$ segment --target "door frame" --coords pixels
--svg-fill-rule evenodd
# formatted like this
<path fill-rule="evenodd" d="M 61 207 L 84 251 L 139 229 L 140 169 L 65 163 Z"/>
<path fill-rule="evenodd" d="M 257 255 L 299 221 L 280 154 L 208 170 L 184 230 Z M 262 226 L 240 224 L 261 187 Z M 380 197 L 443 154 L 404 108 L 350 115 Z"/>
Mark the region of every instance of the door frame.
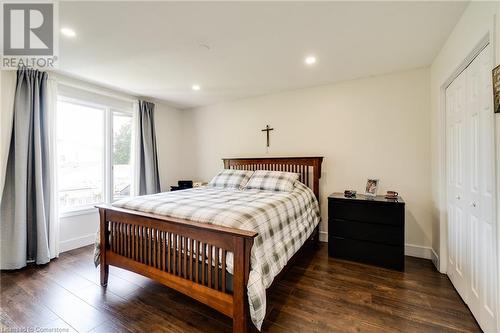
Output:
<path fill-rule="evenodd" d="M 484 35 L 467 56 L 440 87 L 439 100 L 438 152 L 439 174 L 439 200 L 440 204 L 439 217 L 439 236 L 440 240 L 439 253 L 439 257 L 435 258 L 435 265 L 442 274 L 447 274 L 448 250 L 448 227 L 447 204 L 447 192 L 446 179 L 447 181 L 446 156 L 447 151 L 446 144 L 446 137 L 447 133 L 446 126 L 446 90 L 449 86 L 472 62 L 481 52 L 485 48 L 490 44 L 491 50 L 492 63 L 495 64 L 495 55 L 496 47 L 493 36 L 492 29 L 485 35 Z M 495 164 L 494 181 L 495 186 L 494 195 L 494 215 L 493 220 L 495 223 L 493 227 L 496 239 L 496 257 L 498 263 L 500 259 L 500 216 L 498 213 L 500 209 L 500 180 L 499 176 L 500 160 L 500 116 L 494 115 L 493 120 L 494 124 L 493 135 L 493 163 Z M 497 268 L 497 307 L 500 307 L 500 264 Z M 500 320 L 498 324 L 500 327 Z"/>

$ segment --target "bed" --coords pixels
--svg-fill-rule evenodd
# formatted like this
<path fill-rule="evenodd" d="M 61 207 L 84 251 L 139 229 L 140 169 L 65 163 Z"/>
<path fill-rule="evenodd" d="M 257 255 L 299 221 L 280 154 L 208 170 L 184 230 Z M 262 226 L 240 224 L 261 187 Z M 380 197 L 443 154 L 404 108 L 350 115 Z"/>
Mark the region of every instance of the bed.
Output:
<path fill-rule="evenodd" d="M 110 265 L 129 270 L 150 278 L 197 300 L 232 318 L 234 332 L 247 332 L 252 322 L 259 328 L 265 315 L 265 296 L 271 284 L 285 271 L 307 242 L 318 242 L 318 221 L 306 207 L 318 205 L 322 157 L 292 157 L 288 158 L 245 158 L 223 159 L 225 169 L 286 171 L 298 173 L 300 182 L 290 195 L 253 191 L 236 191 L 230 192 L 213 189 L 197 189 L 139 197 L 110 205 L 99 206 L 100 218 L 100 254 L 99 259 L 101 285 L 106 286 Z M 287 214 L 294 216 L 290 223 L 282 223 Z M 277 247 L 282 248 L 276 253 L 271 251 Z M 305 204 L 309 197 L 315 200 Z M 302 222 L 295 225 L 294 219 Z"/>

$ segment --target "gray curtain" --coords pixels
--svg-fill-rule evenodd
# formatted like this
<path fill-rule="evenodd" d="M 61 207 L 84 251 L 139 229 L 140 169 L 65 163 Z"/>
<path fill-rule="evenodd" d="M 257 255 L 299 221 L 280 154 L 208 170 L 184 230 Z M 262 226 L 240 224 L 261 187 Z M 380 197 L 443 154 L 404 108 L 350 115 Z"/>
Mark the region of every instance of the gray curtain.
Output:
<path fill-rule="evenodd" d="M 50 175 L 49 137 L 47 103 L 47 73 L 31 69 L 22 68 L 17 71 L 17 79 L 14 103 L 14 115 L 13 128 L 8 158 L 5 184 L 0 205 L 0 224 L 1 240 L 0 269 L 16 269 L 26 266 L 30 261 L 41 265 L 50 261 L 49 240 L 50 210 L 52 187 Z"/>
<path fill-rule="evenodd" d="M 138 134 L 139 172 L 139 178 L 138 183 L 139 191 L 139 195 L 152 194 L 160 192 L 160 184 L 158 167 L 154 115 L 154 104 L 146 101 L 139 101 L 138 128 Z"/>

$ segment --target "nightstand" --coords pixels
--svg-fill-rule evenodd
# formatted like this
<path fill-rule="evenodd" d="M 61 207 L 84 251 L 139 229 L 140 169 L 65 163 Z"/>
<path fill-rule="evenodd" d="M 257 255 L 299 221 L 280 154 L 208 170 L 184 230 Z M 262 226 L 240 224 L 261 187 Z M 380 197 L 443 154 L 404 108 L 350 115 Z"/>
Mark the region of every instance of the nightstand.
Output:
<path fill-rule="evenodd" d="M 332 193 L 328 199 L 328 241 L 329 255 L 336 258 L 352 260 L 398 270 L 404 271 L 405 208 L 405 203 L 400 196 L 397 200 L 387 199 L 383 196 L 372 197 L 361 195 L 351 198 L 344 197 L 343 193 Z"/>

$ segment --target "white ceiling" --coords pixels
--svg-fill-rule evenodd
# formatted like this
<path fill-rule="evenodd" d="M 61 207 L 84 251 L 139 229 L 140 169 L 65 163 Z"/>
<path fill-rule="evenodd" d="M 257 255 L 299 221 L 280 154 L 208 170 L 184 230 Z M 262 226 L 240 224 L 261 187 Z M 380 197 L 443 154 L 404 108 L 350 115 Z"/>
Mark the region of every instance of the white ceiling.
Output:
<path fill-rule="evenodd" d="M 60 37 L 60 69 L 69 74 L 141 95 L 167 101 L 180 108 L 187 108 L 258 95 L 427 66 L 431 63 L 467 5 L 466 2 L 211 2 L 60 2 L 60 27 L 70 27 L 76 31 L 77 38 Z M 319 59 L 313 67 L 304 66 L 304 56 L 314 54 Z M 201 85 L 201 90 L 195 93 L 190 87 L 196 83 Z M 199 44 L 210 45 L 209 50 Z"/>

